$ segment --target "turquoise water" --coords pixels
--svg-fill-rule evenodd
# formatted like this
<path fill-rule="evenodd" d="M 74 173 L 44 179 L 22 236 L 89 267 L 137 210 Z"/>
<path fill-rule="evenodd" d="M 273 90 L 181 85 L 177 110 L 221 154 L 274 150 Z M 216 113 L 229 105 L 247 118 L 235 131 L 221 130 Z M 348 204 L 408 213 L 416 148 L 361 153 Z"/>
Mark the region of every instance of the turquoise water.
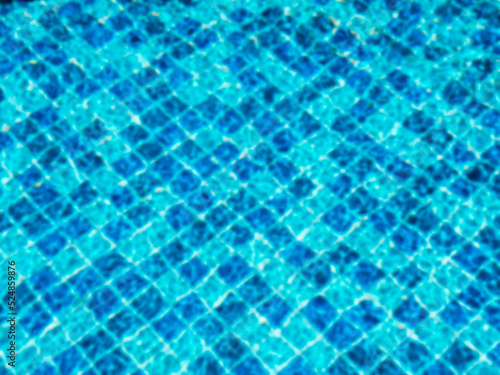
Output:
<path fill-rule="evenodd" d="M 497 2 L 464 0 L 434 1 L 206 1 L 192 0 L 158 1 L 46 1 L 0 3 L 0 247 L 6 284 L 10 262 L 16 269 L 15 309 L 9 309 L 7 293 L 2 301 L 2 374 L 133 374 L 338 375 L 361 374 L 484 375 L 500 373 L 500 120 L 500 77 L 499 72 L 500 10 Z M 15 369 L 9 364 L 8 313 L 15 311 Z"/>

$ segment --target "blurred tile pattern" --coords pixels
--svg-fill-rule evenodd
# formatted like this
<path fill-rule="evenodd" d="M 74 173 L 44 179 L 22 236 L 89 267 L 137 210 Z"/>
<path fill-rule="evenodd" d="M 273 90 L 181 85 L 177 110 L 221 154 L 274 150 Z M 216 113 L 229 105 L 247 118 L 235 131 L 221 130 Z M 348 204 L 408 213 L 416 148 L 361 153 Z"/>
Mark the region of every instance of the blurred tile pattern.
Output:
<path fill-rule="evenodd" d="M 0 3 L 0 247 L 3 263 L 15 259 L 20 276 L 17 289 L 18 323 L 17 373 L 43 375 L 207 374 L 261 375 L 358 374 L 486 375 L 500 373 L 500 71 L 500 10 L 497 1 L 449 0 L 388 0 L 234 1 L 224 0 L 78 1 L 48 1 Z M 0 374 L 12 374 L 6 366 Z M 6 314 L 5 298 L 0 313 Z"/>

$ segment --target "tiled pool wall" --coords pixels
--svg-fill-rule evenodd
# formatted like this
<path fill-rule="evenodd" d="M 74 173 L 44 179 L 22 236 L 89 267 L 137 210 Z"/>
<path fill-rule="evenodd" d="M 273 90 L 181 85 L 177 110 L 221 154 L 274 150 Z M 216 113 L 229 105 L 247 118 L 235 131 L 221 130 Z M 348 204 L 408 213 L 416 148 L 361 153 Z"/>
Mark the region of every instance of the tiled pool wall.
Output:
<path fill-rule="evenodd" d="M 500 72 L 500 10 L 498 1 L 366 1 L 210 1 L 188 0 L 162 1 L 61 1 L 0 3 L 0 249 L 6 286 L 8 261 L 16 263 L 16 368 L 8 366 L 8 297 L 2 298 L 1 374 L 163 375 L 358 374 L 487 375 L 500 373 L 500 143 Z"/>

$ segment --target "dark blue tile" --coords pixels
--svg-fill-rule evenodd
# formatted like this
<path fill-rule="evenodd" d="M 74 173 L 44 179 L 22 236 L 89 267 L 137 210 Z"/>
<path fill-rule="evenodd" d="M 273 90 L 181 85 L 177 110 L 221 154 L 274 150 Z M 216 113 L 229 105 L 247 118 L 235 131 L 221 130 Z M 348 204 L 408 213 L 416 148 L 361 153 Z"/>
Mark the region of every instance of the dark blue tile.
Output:
<path fill-rule="evenodd" d="M 214 120 L 220 113 L 224 111 L 225 106 L 223 102 L 214 95 L 210 95 L 208 99 L 201 103 L 194 108 L 199 111 L 202 115 L 204 117 L 208 120 Z"/>
<path fill-rule="evenodd" d="M 239 151 L 238 150 L 232 143 L 226 142 L 224 142 L 218 146 L 214 151 L 213 153 L 217 159 L 218 160 L 223 163 L 226 164 L 233 160 L 239 155 Z"/>
<path fill-rule="evenodd" d="M 126 308 L 115 315 L 105 323 L 108 330 L 114 334 L 117 338 L 122 339 L 122 338 L 134 335 L 145 323 L 130 309 Z"/>
<path fill-rule="evenodd" d="M 93 47 L 97 49 L 103 46 L 112 40 L 114 34 L 103 26 L 99 25 L 89 29 L 83 34 L 82 38 Z"/>
<path fill-rule="evenodd" d="M 245 190 L 243 189 L 237 192 L 237 193 L 227 200 L 227 203 L 230 208 L 238 213 L 243 213 L 248 211 L 254 208 L 257 204 L 257 200 Z"/>
<path fill-rule="evenodd" d="M 51 288 L 45 293 L 43 298 L 49 308 L 53 314 L 58 314 L 66 311 L 66 312 L 70 309 L 74 302 L 74 296 L 69 288 L 66 283 L 64 283 Z"/>
<path fill-rule="evenodd" d="M 228 285 L 235 286 L 240 283 L 251 274 L 252 270 L 244 259 L 241 256 L 237 255 L 232 257 L 217 269 L 217 273 Z"/>
<path fill-rule="evenodd" d="M 444 360 L 450 363 L 454 369 L 460 373 L 465 373 L 467 368 L 479 357 L 478 354 L 469 348 L 463 343 L 457 340 L 446 352 L 443 356 Z"/>
<path fill-rule="evenodd" d="M 333 325 L 325 334 L 326 340 L 339 350 L 343 350 L 347 348 L 362 337 L 362 333 L 351 324 L 343 319 L 341 319 L 336 322 Z"/>
<path fill-rule="evenodd" d="M 313 259 L 316 255 L 310 248 L 298 242 L 293 244 L 279 254 L 284 259 L 290 264 L 295 267 L 300 268 L 309 261 Z"/>
<path fill-rule="evenodd" d="M 293 235 L 290 232 L 288 228 L 282 225 L 277 224 L 269 229 L 265 234 L 266 239 L 278 250 L 285 247 L 295 239 Z"/>
<path fill-rule="evenodd" d="M 352 163 L 354 159 L 359 155 L 356 149 L 350 146 L 341 144 L 328 154 L 328 158 L 332 160 L 337 167 L 343 168 Z"/>
<path fill-rule="evenodd" d="M 405 342 L 398 347 L 395 354 L 397 359 L 403 364 L 405 368 L 410 369 L 413 373 L 417 372 L 433 359 L 433 355 L 429 351 L 424 345 L 416 341 L 410 339 Z"/>
<path fill-rule="evenodd" d="M 165 182 L 170 181 L 177 171 L 181 169 L 181 164 L 169 155 L 163 157 L 152 163 L 151 169 Z M 153 182 L 153 175 L 147 178 Z M 147 173 L 142 173 L 138 178 L 141 176 L 148 175 Z M 160 185 L 157 186 L 162 186 L 161 181 L 157 181 Z M 143 189 L 135 189 L 138 190 L 145 190 Z M 142 182 L 139 186 L 144 184 Z"/>
<path fill-rule="evenodd" d="M 358 344 L 347 353 L 348 358 L 353 362 L 359 367 L 365 370 L 367 370 L 373 366 L 382 356 L 383 352 L 374 345 L 369 342 L 366 338 L 365 340 Z"/>
<path fill-rule="evenodd" d="M 244 300 L 251 305 L 255 305 L 261 302 L 266 298 L 272 293 L 272 289 L 267 285 L 262 277 L 258 275 L 256 275 L 251 278 L 238 287 L 237 291 L 240 297 Z"/>
<path fill-rule="evenodd" d="M 232 169 L 237 176 L 239 180 L 243 182 L 247 182 L 260 172 L 261 172 L 265 169 L 263 167 L 251 161 L 247 158 L 244 158 L 239 160 L 233 164 Z"/>
<path fill-rule="evenodd" d="M 48 38 L 46 38 L 38 41 L 33 44 L 32 47 L 36 53 L 42 56 L 54 51 L 59 48 L 58 44 L 54 42 Z"/>
<path fill-rule="evenodd" d="M 23 197 L 14 203 L 10 205 L 7 211 L 14 221 L 20 221 L 31 214 L 36 211 L 35 207 L 33 206 L 27 198 Z"/>
<path fill-rule="evenodd" d="M 52 232 L 54 233 L 49 234 L 37 242 L 36 246 L 43 255 L 48 257 L 52 257 L 59 253 L 59 251 L 63 250 L 68 242 L 67 239 L 57 232 Z"/>
<path fill-rule="evenodd" d="M 220 117 L 218 121 L 216 122 L 216 126 L 222 133 L 229 134 L 235 133 L 237 131 L 244 125 L 244 121 L 238 113 L 233 110 L 227 110 L 224 115 Z"/>
<path fill-rule="evenodd" d="M 35 155 L 39 155 L 45 150 L 49 147 L 50 143 L 46 136 L 44 135 L 39 135 L 27 144 L 26 145 L 26 146 L 31 153 Z M 3 143 L 2 137 L 0 137 L 0 149 L 4 148 L 3 147 L 2 143 Z"/>
<path fill-rule="evenodd" d="M 392 239 L 397 247 L 401 250 L 408 254 L 412 254 L 416 252 L 424 244 L 423 239 L 418 233 L 404 225 L 394 231 L 392 235 Z"/>
<path fill-rule="evenodd" d="M 305 269 L 301 273 L 308 282 L 314 287 L 320 289 L 326 286 L 333 278 L 333 274 L 329 265 L 325 263 L 321 260 L 312 263 L 305 267 Z"/>
<path fill-rule="evenodd" d="M 371 330 L 380 324 L 385 320 L 387 316 L 383 309 L 377 306 L 371 301 L 364 300 L 360 302 L 354 306 L 344 313 L 343 317 L 362 329 L 367 332 Z"/>
<path fill-rule="evenodd" d="M 67 85 L 72 85 L 80 82 L 85 79 L 85 73 L 81 68 L 74 64 L 69 63 L 62 66 L 61 71 L 61 78 L 63 82 Z M 102 82 L 104 84 L 108 82 Z"/>
<path fill-rule="evenodd" d="M 459 331 L 468 324 L 471 317 L 471 313 L 464 307 L 460 305 L 457 301 L 453 301 L 446 305 L 445 309 L 441 311 L 439 315 L 441 319 L 453 328 L 454 330 Z"/>
<path fill-rule="evenodd" d="M 271 165 L 269 169 L 272 175 L 277 179 L 279 183 L 284 185 L 288 183 L 293 176 L 298 173 L 298 169 L 286 158 L 281 158 Z"/>
<path fill-rule="evenodd" d="M 155 280 L 162 276 L 168 271 L 168 267 L 162 256 L 158 252 L 143 260 L 140 266 L 145 275 L 151 280 Z"/>
<path fill-rule="evenodd" d="M 162 254 L 172 266 L 176 266 L 181 263 L 189 257 L 193 251 L 193 250 L 187 247 L 179 241 L 175 240 L 167 245 L 160 250 Z"/>
<path fill-rule="evenodd" d="M 431 236 L 430 242 L 433 247 L 438 250 L 444 252 L 449 252 L 456 249 L 461 243 L 463 238 L 455 232 L 455 231 L 449 224 L 444 224 L 435 234 Z"/>
<path fill-rule="evenodd" d="M 97 155 L 93 151 L 89 151 L 80 157 L 75 161 L 75 165 L 84 173 L 88 175 L 97 171 L 100 167 L 105 166 L 101 156 Z"/>
<path fill-rule="evenodd" d="M 51 228 L 51 223 L 42 215 L 38 213 L 27 219 L 22 225 L 22 227 L 28 236 L 34 238 L 42 236 L 43 234 Z"/>
<path fill-rule="evenodd" d="M 103 283 L 102 279 L 92 267 L 86 267 L 81 271 L 74 276 L 73 276 L 67 281 L 77 293 L 84 296 L 91 291 Z"/>
<path fill-rule="evenodd" d="M 137 48 L 148 40 L 146 36 L 142 33 L 134 30 L 130 32 L 123 38 L 123 42 L 128 46 L 131 48 Z"/>
<path fill-rule="evenodd" d="M 116 31 L 121 31 L 131 26 L 133 24 L 132 23 L 128 17 L 122 12 L 121 12 L 111 16 L 108 20 L 108 21 L 113 29 Z"/>
<path fill-rule="evenodd" d="M 57 371 L 55 367 L 45 362 L 42 365 L 35 369 L 34 374 L 39 375 L 57 375 Z"/>
<path fill-rule="evenodd" d="M 413 175 L 414 167 L 406 162 L 402 161 L 400 158 L 396 158 L 387 166 L 386 170 L 396 178 L 400 182 L 404 182 Z"/>
<path fill-rule="evenodd" d="M 59 282 L 59 279 L 54 271 L 51 267 L 47 266 L 42 268 L 35 273 L 28 279 L 33 289 L 37 291 L 43 291 L 47 289 L 54 284 Z"/>
<path fill-rule="evenodd" d="M 425 272 L 418 268 L 414 263 L 410 263 L 409 265 L 403 268 L 400 268 L 393 272 L 393 276 L 397 281 L 399 285 L 407 288 L 414 289 L 419 285 L 425 280 L 426 276 Z"/>
<path fill-rule="evenodd" d="M 394 212 L 399 214 L 400 218 L 405 218 L 408 214 L 416 209 L 420 205 L 419 201 L 412 196 L 407 190 L 400 189 L 389 201 L 386 207 L 391 209 Z"/>
<path fill-rule="evenodd" d="M 394 318 L 408 325 L 410 328 L 414 328 L 428 316 L 428 312 L 420 306 L 412 295 L 402 302 L 394 311 Z"/>
<path fill-rule="evenodd" d="M 3 232 L 8 229 L 12 227 L 13 225 L 10 221 L 7 215 L 3 214 L 5 213 L 0 213 L 0 232 Z"/>
<path fill-rule="evenodd" d="M 297 357 L 293 360 L 282 370 L 277 374 L 281 375 L 312 375 L 315 373 L 309 366 L 303 358 L 299 356 L 300 357 Z"/>
<path fill-rule="evenodd" d="M 349 194 L 353 187 L 352 180 L 347 174 L 339 174 L 338 176 L 334 177 L 331 181 L 327 183 L 327 186 L 337 197 L 342 198 L 346 197 Z"/>
<path fill-rule="evenodd" d="M 500 344 L 497 344 L 487 355 L 488 359 L 491 361 L 496 365 L 500 367 Z"/>
<path fill-rule="evenodd" d="M 19 323 L 23 325 L 23 329 L 30 337 L 35 337 L 43 331 L 53 320 L 51 316 L 47 310 L 38 302 L 29 308 L 24 317 L 22 317 Z"/>
<path fill-rule="evenodd" d="M 145 203 L 143 203 L 131 208 L 127 211 L 126 216 L 134 225 L 137 228 L 143 228 L 147 224 L 151 222 L 155 219 L 155 213 L 151 207 Z"/>
<path fill-rule="evenodd" d="M 186 263 L 181 266 L 180 272 L 184 279 L 188 281 L 192 286 L 197 285 L 209 272 L 209 268 L 197 258 L 193 258 L 193 259 Z"/>
<path fill-rule="evenodd" d="M 107 237 L 116 243 L 122 239 L 127 238 L 133 233 L 133 229 L 131 225 L 123 219 L 119 218 L 114 220 L 106 225 L 102 230 L 106 237 Z"/>
<path fill-rule="evenodd" d="M 369 219 L 375 229 L 384 234 L 386 234 L 392 230 L 397 224 L 397 219 L 395 215 L 391 212 L 384 209 L 382 209 L 371 215 Z"/>
<path fill-rule="evenodd" d="M 194 167 L 201 176 L 201 177 L 205 178 L 209 177 L 220 169 L 219 165 L 215 163 L 211 160 L 212 158 L 209 154 L 194 164 Z"/>
<path fill-rule="evenodd" d="M 120 349 L 115 349 L 115 350 L 101 359 L 96 362 L 95 366 L 100 372 L 102 374 L 111 375 L 109 374 L 124 375 L 129 371 L 135 367 L 133 361 Z"/>
<path fill-rule="evenodd" d="M 145 167 L 141 159 L 134 154 L 130 153 L 112 164 L 116 172 L 121 175 L 125 178 L 129 178 L 137 172 L 141 170 Z"/>
<path fill-rule="evenodd" d="M 248 226 L 242 224 L 242 222 L 238 222 L 231 226 L 229 230 L 222 234 L 222 238 L 225 243 L 235 249 L 243 247 L 247 245 L 254 237 L 253 233 Z"/>
<path fill-rule="evenodd" d="M 343 273 L 348 267 L 351 264 L 360 258 L 359 254 L 351 249 L 350 247 L 342 243 L 337 246 L 335 250 L 326 252 L 322 257 L 324 261 L 334 266 L 337 272 Z"/>
<path fill-rule="evenodd" d="M 109 198 L 111 202 L 114 206 L 120 210 L 126 208 L 132 204 L 133 204 L 136 198 L 131 190 L 127 187 L 117 186 L 110 194 Z"/>
<path fill-rule="evenodd" d="M 423 374 L 424 375 L 452 375 L 454 374 L 444 363 L 440 361 L 436 361 L 433 365 L 428 368 Z"/>
<path fill-rule="evenodd" d="M 495 300 L 488 304 L 485 308 L 482 317 L 489 323 L 498 330 L 500 330 L 500 300 L 495 299 Z"/>
<path fill-rule="evenodd" d="M 324 215 L 322 219 L 328 226 L 332 228 L 335 233 L 341 234 L 345 234 L 352 226 L 355 222 L 354 216 L 349 213 L 345 205 L 339 204 Z"/>
<path fill-rule="evenodd" d="M 464 199 L 468 199 L 476 190 L 476 186 L 475 186 L 468 181 L 463 178 L 457 178 L 451 185 L 449 189 L 452 193 L 456 194 Z"/>
<path fill-rule="evenodd" d="M 305 307 L 300 311 L 307 319 L 312 326 L 321 331 L 325 330 L 332 321 L 337 317 L 337 313 L 333 306 L 322 296 L 312 298 Z"/>
<path fill-rule="evenodd" d="M 469 163 L 474 160 L 475 160 L 475 155 L 467 149 L 467 148 L 462 142 L 458 141 L 452 147 L 448 153 L 450 159 L 460 166 L 463 166 Z"/>
<path fill-rule="evenodd" d="M 99 320 L 103 320 L 109 315 L 118 309 L 122 305 L 120 300 L 110 288 L 107 286 L 98 290 L 93 293 L 91 298 L 88 303 L 88 307 L 94 312 L 96 316 Z"/>
<path fill-rule="evenodd" d="M 179 336 L 185 328 L 185 326 L 179 318 L 177 318 L 173 312 L 169 312 L 152 324 L 153 327 L 158 333 L 166 342 L 170 342 Z"/>
<path fill-rule="evenodd" d="M 220 360 L 227 366 L 231 368 L 249 353 L 249 350 L 245 344 L 240 340 L 233 335 L 229 334 L 218 341 L 213 347 L 214 352 L 215 352 Z"/>
<path fill-rule="evenodd" d="M 257 308 L 258 313 L 267 318 L 271 326 L 276 327 L 280 327 L 285 321 L 292 310 L 284 300 L 278 295 L 274 295 L 272 298 L 265 302 Z"/>
<path fill-rule="evenodd" d="M 363 188 L 359 188 L 349 197 L 347 201 L 350 209 L 356 212 L 360 215 L 364 216 L 369 213 L 374 211 L 379 205 L 379 201 L 371 196 L 367 190 Z"/>
<path fill-rule="evenodd" d="M 312 193 L 316 186 L 307 178 L 298 178 L 291 183 L 289 187 L 289 191 L 298 199 L 302 199 L 306 197 Z"/>
<path fill-rule="evenodd" d="M 78 188 L 74 189 L 70 194 L 71 199 L 75 202 L 76 205 L 80 207 L 84 207 L 88 205 L 98 198 L 98 193 L 96 189 L 91 185 L 90 181 L 87 180 L 81 184 Z"/>
<path fill-rule="evenodd" d="M 222 303 L 217 307 L 216 306 L 215 311 L 220 318 L 229 326 L 233 325 L 237 321 L 246 313 L 248 309 L 244 302 L 239 299 L 234 293 L 229 293 Z"/>
<path fill-rule="evenodd" d="M 118 290 L 122 297 L 129 299 L 133 298 L 137 294 L 142 290 L 146 288 L 149 284 L 147 280 L 142 276 L 138 274 L 135 270 L 130 270 L 123 275 L 114 280 L 112 285 Z"/>
<path fill-rule="evenodd" d="M 176 302 L 174 306 L 174 311 L 181 317 L 188 322 L 191 322 L 195 320 L 200 316 L 206 313 L 207 309 L 201 300 L 196 293 L 191 293 L 177 302 Z"/>
<path fill-rule="evenodd" d="M 138 295 L 136 299 L 132 301 L 131 306 L 147 321 L 151 320 L 157 316 L 162 314 L 167 307 L 167 305 L 158 289 L 152 286 L 153 287 L 148 288 L 145 292 Z"/>
<path fill-rule="evenodd" d="M 190 364 L 188 367 L 189 372 L 194 375 L 221 375 L 225 373 L 224 370 L 219 363 L 215 358 L 210 352 L 206 352 L 202 354 L 202 355 L 192 362 Z"/>
<path fill-rule="evenodd" d="M 255 357 L 250 357 L 245 359 L 237 366 L 231 371 L 235 375 L 245 375 L 249 374 L 258 375 L 265 375 L 270 374 L 264 367 Z"/>
<path fill-rule="evenodd" d="M 473 274 L 489 259 L 481 250 L 477 248 L 471 243 L 467 243 L 453 256 L 453 260 L 458 263 L 461 267 L 470 273 Z"/>
<path fill-rule="evenodd" d="M 357 371 L 344 359 L 340 357 L 340 358 L 336 359 L 334 363 L 327 369 L 325 373 L 328 375 L 353 375 L 357 374 Z M 382 374 L 386 375 L 385 373 Z"/>
<path fill-rule="evenodd" d="M 88 98 L 94 93 L 98 91 L 100 87 L 99 84 L 94 81 L 90 79 L 85 79 L 84 81 L 76 86 L 75 91 L 82 99 L 86 99 Z"/>
<path fill-rule="evenodd" d="M 78 370 L 83 370 L 87 366 L 87 362 L 79 351 L 78 351 L 76 345 L 71 347 L 55 357 L 54 361 L 62 375 L 68 375 L 72 374 L 77 373 Z"/>
<path fill-rule="evenodd" d="M 121 137 L 125 139 L 129 144 L 134 145 L 139 142 L 143 141 L 148 138 L 149 133 L 146 131 L 144 127 L 138 125 L 132 124 L 131 124 L 119 133 Z"/>
<path fill-rule="evenodd" d="M 500 296 L 500 267 L 496 263 L 492 262 L 482 268 L 480 272 L 477 275 L 477 280 L 491 293 L 497 296 Z"/>
<path fill-rule="evenodd" d="M 43 168 L 49 171 L 55 170 L 62 165 L 66 163 L 66 159 L 63 152 L 61 148 L 57 146 L 55 146 L 46 150 L 41 156 L 38 160 L 39 165 Z"/>
<path fill-rule="evenodd" d="M 371 263 L 363 260 L 361 262 L 354 266 L 348 275 L 353 281 L 360 285 L 364 288 L 369 289 L 381 280 L 385 275 L 382 270 Z"/>
<path fill-rule="evenodd" d="M 294 202 L 290 195 L 285 192 L 281 192 L 281 193 L 274 195 L 267 203 L 267 205 L 271 207 L 274 211 L 280 215 L 282 215 L 288 211 L 292 206 Z"/>
<path fill-rule="evenodd" d="M 474 238 L 479 244 L 481 249 L 487 252 L 494 252 L 500 248 L 500 235 L 498 231 L 490 226 L 487 226 L 481 230 L 478 235 Z"/>
<path fill-rule="evenodd" d="M 180 196 L 184 196 L 196 189 L 200 184 L 201 182 L 198 177 L 194 175 L 195 174 L 190 171 L 186 169 L 176 176 L 176 178 L 171 182 L 171 186 L 173 193 Z"/>
<path fill-rule="evenodd" d="M 200 247 L 212 239 L 214 235 L 207 224 L 203 221 L 195 221 L 190 227 L 181 237 L 184 243 L 193 247 Z"/>
<path fill-rule="evenodd" d="M 263 233 L 268 228 L 274 224 L 275 220 L 272 213 L 268 209 L 260 207 L 246 215 L 245 218 L 254 229 L 260 233 Z"/>
<path fill-rule="evenodd" d="M 425 233 L 429 233 L 432 230 L 436 228 L 439 223 L 438 217 L 433 213 L 432 209 L 428 206 L 420 208 L 415 214 L 408 217 L 407 222 L 413 225 Z"/>
<path fill-rule="evenodd" d="M 236 218 L 236 215 L 231 212 L 225 205 L 217 205 L 214 209 L 210 210 L 205 219 L 211 226 L 218 231 L 220 231 L 230 225 L 232 221 Z"/>
<path fill-rule="evenodd" d="M 402 369 L 395 364 L 391 359 L 386 359 L 380 363 L 372 372 L 371 375 L 404 375 L 405 373 Z"/>

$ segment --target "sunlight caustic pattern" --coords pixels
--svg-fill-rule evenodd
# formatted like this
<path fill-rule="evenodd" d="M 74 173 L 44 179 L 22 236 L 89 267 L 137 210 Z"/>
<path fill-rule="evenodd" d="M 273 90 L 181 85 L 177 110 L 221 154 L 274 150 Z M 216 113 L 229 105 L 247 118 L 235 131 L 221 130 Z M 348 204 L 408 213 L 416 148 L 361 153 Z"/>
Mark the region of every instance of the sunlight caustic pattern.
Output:
<path fill-rule="evenodd" d="M 16 263 L 16 368 L 8 365 L 7 319 L 2 320 L 0 374 L 112 375 L 219 374 L 252 375 L 368 374 L 481 375 L 500 374 L 500 9 L 497 1 L 449 0 L 199 1 L 52 0 L 0 3 L 0 250 L 4 275 L 11 260 Z M 7 296 L 0 303 L 0 315 L 7 317 Z"/>

